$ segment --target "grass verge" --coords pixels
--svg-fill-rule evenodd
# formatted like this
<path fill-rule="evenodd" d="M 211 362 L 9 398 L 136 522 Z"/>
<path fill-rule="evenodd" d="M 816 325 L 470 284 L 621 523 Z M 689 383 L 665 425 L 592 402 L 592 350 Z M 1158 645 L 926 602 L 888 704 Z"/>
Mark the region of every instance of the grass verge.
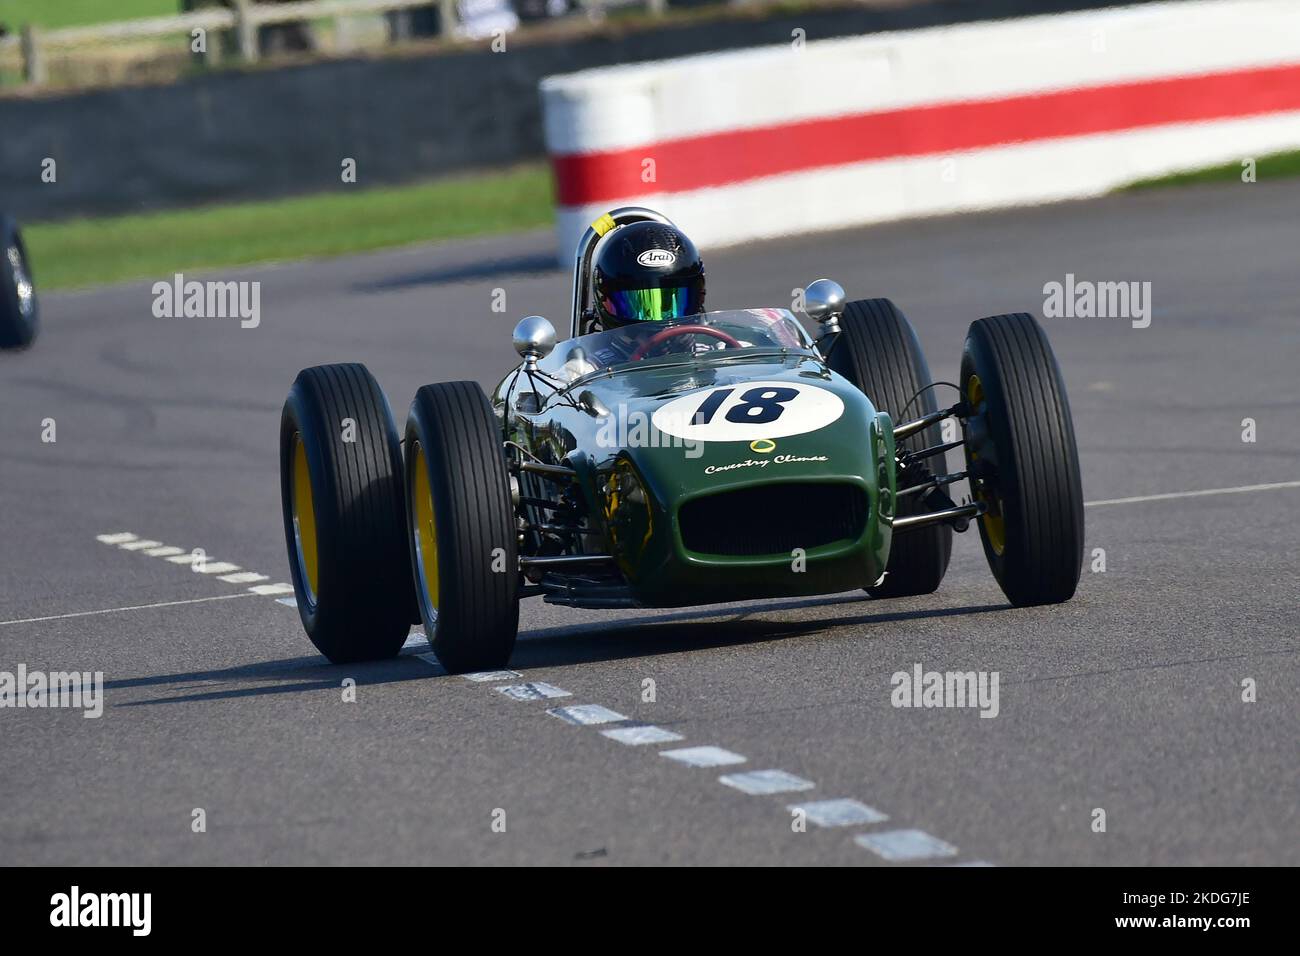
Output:
<path fill-rule="evenodd" d="M 1124 187 L 1125 191 L 1230 181 L 1240 181 L 1245 170 L 1241 160 L 1212 167 L 1138 181 Z M 1255 175 L 1256 181 L 1289 177 L 1300 175 L 1300 151 L 1289 151 L 1255 158 L 1256 162 Z"/>
<path fill-rule="evenodd" d="M 27 224 L 23 228 L 39 290 L 69 288 L 142 277 L 165 278 L 177 272 L 252 263 L 329 256 L 430 241 L 450 239 L 544 227 L 554 222 L 550 171 L 541 163 L 497 171 L 450 177 L 416 185 L 367 189 L 342 185 L 339 191 L 302 197 L 103 218 Z"/>
<path fill-rule="evenodd" d="M 171 16 L 180 13 L 180 3 L 176 0 L 0 0 L 0 22 L 6 23 L 15 33 L 21 25 L 29 23 L 42 28 L 49 29 L 159 16 Z"/>

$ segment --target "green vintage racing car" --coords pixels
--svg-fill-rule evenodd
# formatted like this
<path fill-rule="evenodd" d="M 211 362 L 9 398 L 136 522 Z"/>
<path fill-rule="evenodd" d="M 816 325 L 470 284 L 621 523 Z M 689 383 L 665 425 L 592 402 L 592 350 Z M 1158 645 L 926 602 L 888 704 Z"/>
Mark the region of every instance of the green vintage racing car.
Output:
<path fill-rule="evenodd" d="M 820 279 L 805 290 L 803 310 L 819 330 L 813 335 L 785 308 L 703 311 L 703 270 L 694 248 L 666 218 L 648 209 L 624 206 L 597 220 L 578 243 L 570 336 L 558 344 L 552 323 L 532 315 L 517 325 L 513 342 L 521 360 L 489 397 L 473 381 L 430 384 L 417 391 L 401 436 L 383 392 L 363 365 L 314 366 L 299 373 L 283 410 L 281 433 L 281 484 L 286 538 L 300 617 L 313 644 L 334 663 L 397 655 L 414 624 L 422 623 L 436 656 L 450 672 L 492 669 L 507 665 L 515 642 L 521 598 L 586 608 L 659 608 L 865 590 L 877 598 L 933 593 L 948 567 L 952 535 L 976 521 L 990 568 L 1010 602 L 1020 606 L 1063 602 L 1074 594 L 1082 563 L 1083 513 L 1077 450 L 1062 379 L 1046 336 L 1027 312 L 982 318 L 970 325 L 956 383 L 934 383 L 908 319 L 887 299 L 847 301 L 836 283 Z M 945 455 L 961 447 L 965 467 L 949 472 Z M 964 479 L 971 492 L 957 502 L 948 489 Z"/>

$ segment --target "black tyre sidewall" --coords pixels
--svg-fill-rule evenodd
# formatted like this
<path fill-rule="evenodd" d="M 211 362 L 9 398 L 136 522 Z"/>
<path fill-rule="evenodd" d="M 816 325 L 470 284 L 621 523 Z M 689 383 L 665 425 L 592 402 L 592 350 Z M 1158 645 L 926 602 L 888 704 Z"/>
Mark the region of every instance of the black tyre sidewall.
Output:
<path fill-rule="evenodd" d="M 985 423 L 996 457 L 996 485 L 1003 512 L 1006 539 L 1003 554 L 996 554 L 982 520 L 978 521 L 980 537 L 990 567 L 1008 599 L 1019 607 L 1062 602 L 1073 596 L 1082 569 L 1083 517 L 1080 471 L 1071 415 L 1060 371 L 1042 328 L 1030 314 L 1018 313 L 977 320 L 969 330 L 959 370 L 964 393 L 972 373 L 979 376 L 987 408 Z M 1022 358 L 1019 364 L 1010 360 L 1007 349 L 1013 347 Z M 1023 395 L 1020 408 L 1012 398 Z M 1041 435 L 1037 441 L 1018 436 Z M 967 465 L 974 465 L 967 448 Z"/>
<path fill-rule="evenodd" d="M 860 389 L 879 411 L 888 412 L 896 425 L 939 409 L 934 388 L 915 394 L 933 381 L 915 331 L 903 313 L 888 298 L 847 302 L 840 322 L 841 334 L 830 350 L 828 365 Z M 930 593 L 938 588 L 946 572 L 952 547 L 952 529 L 944 524 L 893 535 L 887 574 L 883 584 L 866 588 L 875 597 L 897 597 Z M 941 429 L 937 424 L 899 443 L 898 454 L 927 447 L 941 441 Z M 895 501 L 897 518 L 925 510 L 914 496 Z M 945 471 L 941 459 L 931 459 L 931 466 Z"/>
<path fill-rule="evenodd" d="M 0 349 L 20 349 L 28 347 L 35 338 L 39 325 L 39 302 L 33 292 L 33 309 L 30 318 L 24 318 L 19 310 L 16 279 L 5 252 L 11 245 L 16 247 L 22 257 L 30 282 L 35 283 L 31 262 L 17 225 L 10 217 L 0 217 Z"/>
<path fill-rule="evenodd" d="M 389 404 L 364 366 L 326 366 L 302 370 L 292 388 L 282 412 L 280 443 L 282 513 L 290 566 L 302 625 L 315 646 L 334 663 L 391 658 L 399 652 L 409 633 L 413 588 L 405 550 L 401 451 Z M 307 455 L 317 535 L 318 579 L 314 603 L 307 598 L 307 588 L 297 556 L 292 513 L 293 434 L 300 434 Z M 341 423 L 332 421 L 326 389 L 347 393 L 349 416 L 356 421 L 357 441 L 376 445 L 348 460 L 340 461 Z M 340 503 L 357 514 L 340 512 Z M 334 377 L 332 385 L 323 381 L 325 375 Z"/>
<path fill-rule="evenodd" d="M 505 667 L 514 648 L 518 624 L 518 543 L 506 461 L 495 417 L 482 389 L 474 382 L 454 382 L 423 386 L 413 400 L 405 434 L 407 457 L 405 476 L 409 558 L 425 629 L 438 660 L 452 673 Z M 416 441 L 425 455 L 437 538 L 439 593 L 436 621 L 430 626 L 415 544 L 414 479 Z M 496 548 L 502 549 L 501 571 L 492 570 Z"/>

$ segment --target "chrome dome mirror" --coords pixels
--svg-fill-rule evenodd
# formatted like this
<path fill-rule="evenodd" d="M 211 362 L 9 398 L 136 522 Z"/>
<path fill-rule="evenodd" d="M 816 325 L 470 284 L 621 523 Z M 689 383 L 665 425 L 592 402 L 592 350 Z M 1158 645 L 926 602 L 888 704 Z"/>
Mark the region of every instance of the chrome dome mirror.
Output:
<path fill-rule="evenodd" d="M 526 368 L 531 369 L 536 367 L 538 361 L 550 354 L 556 343 L 556 331 L 553 325 L 545 318 L 539 315 L 532 315 L 524 318 L 516 326 L 513 333 L 513 345 L 517 353 L 523 358 Z"/>
<path fill-rule="evenodd" d="M 804 295 L 804 310 L 808 317 L 822 325 L 827 334 L 838 331 L 838 320 L 844 309 L 846 295 L 842 286 L 830 279 L 818 279 L 807 286 Z"/>

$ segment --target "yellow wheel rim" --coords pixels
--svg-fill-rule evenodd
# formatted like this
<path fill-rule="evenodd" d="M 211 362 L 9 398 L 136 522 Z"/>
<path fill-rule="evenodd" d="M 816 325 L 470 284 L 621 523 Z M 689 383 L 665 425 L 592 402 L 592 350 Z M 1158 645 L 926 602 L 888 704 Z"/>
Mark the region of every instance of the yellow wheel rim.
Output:
<path fill-rule="evenodd" d="M 1005 522 L 1000 501 L 985 485 L 978 490 L 978 497 L 989 509 L 980 519 L 987 540 L 994 553 L 1000 556 L 1005 552 L 1006 536 Z M 974 410 L 984 403 L 985 398 L 979 376 L 972 374 L 968 380 L 967 391 L 968 405 Z M 978 455 L 972 450 L 971 455 L 972 460 L 977 459 Z"/>
<path fill-rule="evenodd" d="M 414 542 L 420 579 L 426 597 L 429 610 L 436 612 L 439 601 L 439 582 L 436 526 L 426 457 L 420 444 L 416 442 L 413 449 L 414 458 L 413 477 L 411 492 L 413 499 L 412 505 Z"/>
<path fill-rule="evenodd" d="M 308 600 L 315 604 L 318 585 L 318 550 L 313 498 L 306 452 L 300 433 L 295 433 L 293 441 L 292 514 L 297 554 L 303 582 L 306 588 Z"/>

